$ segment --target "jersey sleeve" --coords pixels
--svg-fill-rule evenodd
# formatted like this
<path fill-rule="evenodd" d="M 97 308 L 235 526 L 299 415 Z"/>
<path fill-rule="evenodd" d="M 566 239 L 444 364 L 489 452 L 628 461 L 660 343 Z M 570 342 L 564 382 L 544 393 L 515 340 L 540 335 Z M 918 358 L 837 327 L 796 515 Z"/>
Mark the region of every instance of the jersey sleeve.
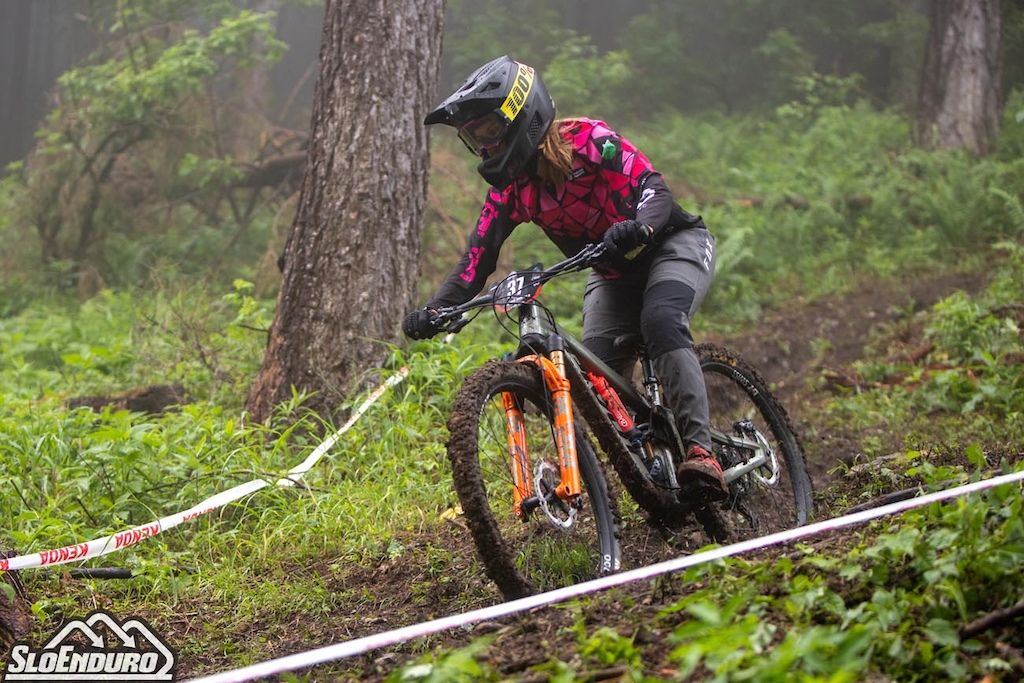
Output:
<path fill-rule="evenodd" d="M 435 296 L 428 301 L 427 307 L 435 308 L 460 304 L 472 298 L 482 290 L 489 276 L 495 271 L 500 247 L 519 223 L 512 218 L 511 203 L 507 194 L 490 187 L 475 228 L 469 238 L 467 249 L 440 287 Z"/>
<path fill-rule="evenodd" d="M 676 204 L 675 200 L 661 175 L 655 172 L 648 172 L 641 180 L 638 186 L 638 197 L 636 207 L 636 220 L 649 226 L 656 232 L 668 224 Z"/>

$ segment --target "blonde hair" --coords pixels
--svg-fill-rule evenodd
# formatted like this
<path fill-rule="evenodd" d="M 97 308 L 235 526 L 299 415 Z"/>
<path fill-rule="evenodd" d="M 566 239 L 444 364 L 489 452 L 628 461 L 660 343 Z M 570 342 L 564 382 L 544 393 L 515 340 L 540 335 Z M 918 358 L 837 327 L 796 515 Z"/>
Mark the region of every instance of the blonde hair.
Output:
<path fill-rule="evenodd" d="M 572 146 L 570 137 L 563 133 L 563 129 L 574 121 L 571 119 L 559 119 L 552 122 L 540 143 L 538 147 L 537 177 L 543 181 L 555 185 L 559 185 L 565 182 L 573 170 L 573 163 Z"/>

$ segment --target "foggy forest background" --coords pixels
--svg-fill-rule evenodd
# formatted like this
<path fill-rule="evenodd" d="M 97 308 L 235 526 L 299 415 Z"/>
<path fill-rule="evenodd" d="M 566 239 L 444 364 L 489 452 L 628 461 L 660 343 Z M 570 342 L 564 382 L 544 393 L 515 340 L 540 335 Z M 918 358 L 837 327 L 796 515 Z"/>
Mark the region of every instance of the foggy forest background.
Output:
<path fill-rule="evenodd" d="M 175 632 L 185 672 L 213 672 L 379 628 L 362 617 L 380 614 L 394 625 L 494 602 L 467 541 L 448 514 L 455 502 L 444 448 L 453 392 L 473 367 L 514 347 L 510 336 L 485 315 L 446 344 L 400 340 L 397 322 L 375 338 L 362 316 L 387 308 L 393 321 L 427 298 L 461 252 L 486 190 L 471 157 L 447 128 L 432 134 L 417 292 L 367 288 L 353 294 L 372 301 L 326 321 L 321 341 L 338 359 L 354 347 L 337 329 L 370 338 L 373 359 L 359 365 L 361 386 L 296 387 L 265 421 L 246 411 L 246 399 L 261 368 L 282 282 L 281 256 L 297 213 L 310 143 L 324 2 L 308 0 L 1 0 L 0 11 L 0 517 L 3 546 L 25 554 L 96 538 L 197 503 L 253 476 L 273 482 L 319 444 L 325 425 L 358 405 L 368 387 L 406 366 L 410 374 L 349 432 L 329 464 L 308 474 L 309 488 L 267 491 L 119 555 L 132 581 L 96 583 L 58 572 L 25 574 L 36 642 L 69 616 L 102 605 L 121 615 L 143 612 L 164 633 Z M 504 52 L 539 68 L 562 114 L 604 118 L 648 154 L 684 207 L 702 215 L 718 241 L 717 277 L 694 328 L 698 338 L 744 342 L 771 355 L 747 357 L 773 380 L 804 440 L 819 519 L 894 490 L 940 486 L 1019 465 L 1024 422 L 1020 285 L 1024 259 L 1024 0 L 632 0 L 449 0 L 435 103 L 476 66 Z M 1019 491 L 1008 490 L 940 512 L 934 508 L 838 548 L 688 577 L 707 588 L 692 596 L 715 621 L 684 620 L 678 657 L 762 681 L 835 672 L 900 680 L 981 680 L 998 670 L 1024 671 L 1018 639 L 1009 655 L 1000 641 L 959 640 L 957 625 L 1020 602 L 1022 534 Z M 934 144 L 921 124 L 932 21 L 951 6 L 1000 9 L 976 75 L 993 74 L 990 136 L 983 150 Z M 629 640 L 629 657 L 639 659 L 640 640 L 597 633 L 580 618 L 546 656 L 581 662 Z M 535 229 L 524 225 L 503 248 L 499 272 L 558 257 Z M 337 206 L 319 216 L 337 241 L 360 230 L 386 229 L 371 206 Z M 578 327 L 580 281 L 546 285 L 545 302 L 570 331 Z M 413 98 L 415 84 L 389 81 L 370 69 L 366 76 L 381 93 Z M 402 260 L 396 249 L 355 255 L 345 266 Z M 931 307 L 897 295 L 908 282 L 940 299 Z M 622 498 L 628 534 L 645 529 Z M 802 330 L 768 325 L 781 310 Z M 800 317 L 822 301 L 845 307 Z M 395 6 L 346 0 L 334 8 Z M 842 340 L 833 333 L 854 327 L 865 336 Z M 675 550 L 656 538 L 649 547 L 669 555 Z"/>
<path fill-rule="evenodd" d="M 0 163 L 4 164 L 14 207 L 7 212 L 22 239 L 5 261 L 8 310 L 20 307 L 39 282 L 23 266 L 47 273 L 46 282 L 77 288 L 84 298 L 106 286 L 141 284 L 166 264 L 185 274 L 229 282 L 239 276 L 256 281 L 260 294 L 270 295 L 275 287 L 273 258 L 288 227 L 295 192 L 303 170 L 323 4 L 299 0 L 113 2 L 109 0 L 31 0 L 0 5 Z M 438 98 L 455 86 L 473 67 L 504 52 L 540 68 L 562 115 L 585 114 L 603 119 L 631 135 L 656 140 L 647 152 L 675 178 L 684 200 L 707 201 L 707 187 L 694 171 L 699 155 L 671 136 L 678 126 L 707 127 L 707 152 L 728 137 L 719 154 L 724 163 L 730 147 L 764 143 L 738 140 L 747 131 L 783 121 L 808 124 L 820 109 L 852 106 L 899 118 L 911 133 L 918 109 L 931 3 L 923 0 L 856 0 L 828 2 L 730 0 L 712 3 L 694 0 L 621 2 L 452 0 L 448 3 Z M 1002 100 L 1010 117 L 1019 110 L 1024 79 L 1024 24 L 1022 2 L 1002 2 Z M 465 214 L 431 215 L 427 227 L 435 226 L 433 243 L 445 241 L 436 261 L 460 246 L 455 235 L 472 219 L 473 201 Z M 1012 129 L 1001 153 L 1013 154 Z M 467 173 L 458 181 L 478 193 Z M 789 193 L 804 195 L 809 188 L 792 187 Z"/>

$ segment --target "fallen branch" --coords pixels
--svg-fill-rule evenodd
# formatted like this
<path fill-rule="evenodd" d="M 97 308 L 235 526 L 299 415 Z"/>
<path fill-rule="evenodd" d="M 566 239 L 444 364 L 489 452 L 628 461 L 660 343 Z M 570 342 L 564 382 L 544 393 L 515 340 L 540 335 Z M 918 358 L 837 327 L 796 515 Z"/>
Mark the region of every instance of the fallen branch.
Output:
<path fill-rule="evenodd" d="M 86 407 L 98 412 L 109 406 L 114 410 L 124 410 L 154 414 L 164 413 L 186 403 L 187 399 L 184 387 L 176 384 L 169 385 L 154 385 L 138 389 L 119 396 L 91 396 L 71 397 L 67 402 L 68 409 Z"/>
<path fill-rule="evenodd" d="M 994 611 L 958 629 L 958 633 L 961 639 L 968 639 L 1017 619 L 1024 618 L 1024 600 L 1011 607 Z"/>
<path fill-rule="evenodd" d="M 296 182 L 301 180 L 305 169 L 307 154 L 306 150 L 301 150 L 278 155 L 256 162 L 243 165 L 242 169 L 244 174 L 239 180 L 234 183 L 235 187 L 257 188 L 266 187 L 276 187 L 286 182 Z"/>
<path fill-rule="evenodd" d="M 864 503 L 853 506 L 847 509 L 843 514 L 852 514 L 913 498 L 924 493 L 923 487 L 919 486 L 908 489 L 892 492 L 872 499 Z"/>

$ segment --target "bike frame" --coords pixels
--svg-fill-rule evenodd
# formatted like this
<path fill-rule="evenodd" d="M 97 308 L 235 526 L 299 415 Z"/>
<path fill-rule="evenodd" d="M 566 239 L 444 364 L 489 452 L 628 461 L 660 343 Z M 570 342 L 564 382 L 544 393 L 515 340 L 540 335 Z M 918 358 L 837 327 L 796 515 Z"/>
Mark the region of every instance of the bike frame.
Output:
<path fill-rule="evenodd" d="M 542 340 L 544 349 L 553 341 L 556 348 L 550 352 L 553 361 L 535 354 L 522 355 L 520 362 L 536 362 L 540 357 L 540 368 L 553 397 L 556 438 L 560 455 L 561 485 L 556 492 L 560 498 L 574 501 L 581 491 L 575 447 L 575 425 L 568 380 L 564 367 L 566 351 L 581 364 L 582 370 L 601 374 L 618 394 L 623 403 L 638 414 L 649 414 L 656 409 L 668 410 L 660 404 L 660 394 L 655 390 L 651 400 L 640 393 L 631 382 L 616 372 L 563 328 L 544 315 L 541 305 L 531 302 L 519 305 L 520 354 L 526 349 L 531 349 L 535 340 Z M 778 467 L 774 451 L 764 438 L 755 433 L 753 438 L 729 434 L 712 429 L 712 441 L 728 448 L 738 448 L 753 455 L 723 471 L 725 482 L 729 483 L 745 474 L 770 465 L 771 477 L 760 477 L 768 485 L 776 482 Z M 522 431 L 514 436 L 510 426 L 509 440 L 517 486 L 520 481 L 519 474 L 528 462 Z M 522 416 L 506 408 L 508 425 L 522 424 Z M 645 366 L 644 386 L 656 387 L 656 380 Z M 674 486 L 674 462 L 668 473 Z M 677 444 L 676 452 L 682 453 L 682 444 Z M 516 502 L 518 512 L 522 496 Z"/>

